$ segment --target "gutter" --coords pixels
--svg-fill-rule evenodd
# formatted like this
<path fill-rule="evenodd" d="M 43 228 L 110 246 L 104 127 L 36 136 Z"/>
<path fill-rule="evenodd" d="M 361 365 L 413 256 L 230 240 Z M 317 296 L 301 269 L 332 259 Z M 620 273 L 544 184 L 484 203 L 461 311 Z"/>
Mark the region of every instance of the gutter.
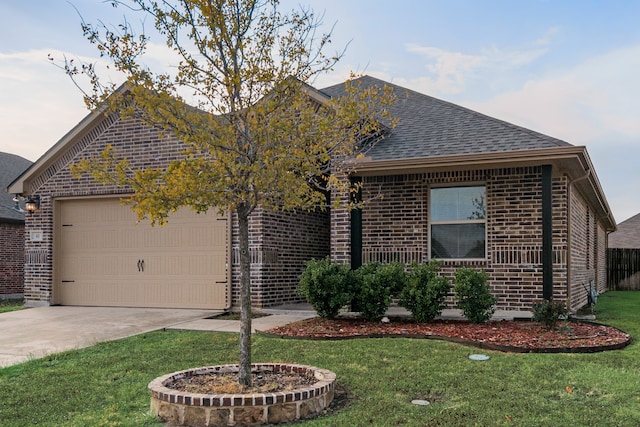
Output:
<path fill-rule="evenodd" d="M 521 150 L 502 152 L 492 152 L 488 153 L 422 157 L 423 158 L 405 158 L 385 160 L 374 160 L 368 156 L 353 162 L 356 174 L 361 175 L 384 172 L 399 172 L 406 173 L 413 170 L 422 170 L 426 168 L 443 169 L 474 166 L 482 167 L 497 166 L 505 164 L 524 163 L 538 164 L 545 162 L 567 159 L 574 159 L 584 152 L 584 147 L 572 146 L 533 150 Z"/>
<path fill-rule="evenodd" d="M 570 177 L 582 174 L 586 171 L 587 175 L 581 175 L 572 182 L 577 183 L 589 178 L 590 188 L 586 193 L 582 192 L 583 196 L 590 193 L 592 197 L 584 197 L 599 206 L 599 216 L 603 219 L 608 219 L 606 230 L 615 230 L 615 223 L 601 186 L 598 180 L 585 146 L 563 146 L 558 147 L 530 150 L 518 150 L 512 151 L 425 157 L 417 158 L 405 158 L 385 160 L 375 160 L 370 157 L 366 157 L 352 161 L 352 175 L 365 176 L 419 173 L 427 170 L 434 171 L 453 170 L 461 168 L 476 169 L 522 166 L 537 166 L 550 163 Z"/>

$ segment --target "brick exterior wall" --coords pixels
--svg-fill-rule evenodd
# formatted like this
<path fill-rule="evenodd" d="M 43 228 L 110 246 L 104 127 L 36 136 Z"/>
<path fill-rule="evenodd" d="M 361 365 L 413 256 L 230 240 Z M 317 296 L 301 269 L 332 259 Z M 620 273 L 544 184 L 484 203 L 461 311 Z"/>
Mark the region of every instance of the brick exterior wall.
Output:
<path fill-rule="evenodd" d="M 37 212 L 25 216 L 25 262 L 24 269 L 25 273 L 24 292 L 24 298 L 26 303 L 31 306 L 46 305 L 50 304 L 52 295 L 53 265 L 53 211 L 51 197 L 41 197 L 40 208 Z M 31 232 L 41 234 L 41 240 L 31 240 Z"/>
<path fill-rule="evenodd" d="M 530 309 L 532 302 L 542 297 L 542 248 L 541 167 L 531 167 L 420 173 L 392 176 L 367 177 L 363 178 L 363 262 L 378 260 L 385 262 L 393 260 L 427 262 L 429 258 L 429 233 L 428 218 L 429 190 L 431 185 L 485 184 L 486 188 L 487 229 L 487 258 L 479 261 L 445 261 L 442 271 L 450 277 L 459 266 L 483 268 L 491 275 L 490 284 L 501 309 Z M 25 238 L 24 295 L 30 305 L 56 304 L 53 286 L 54 200 L 59 197 L 126 194 L 129 189 L 97 184 L 87 177 L 76 179 L 71 176 L 68 166 L 81 158 L 98 154 L 110 143 L 119 155 L 128 157 L 133 167 L 163 167 L 171 160 L 179 157 L 184 147 L 180 141 L 148 127 L 136 120 L 122 120 L 112 115 L 105 118 L 60 154 L 56 161 L 31 182 L 33 193 L 41 196 L 40 210 L 26 217 L 26 231 L 40 231 L 41 237 L 38 242 Z M 350 259 L 350 212 L 344 207 L 333 207 L 329 212 L 268 214 L 259 210 L 255 212 L 250 225 L 252 261 L 253 304 L 258 307 L 301 301 L 295 289 L 304 261 L 331 253 L 332 259 L 348 263 Z M 569 299 L 571 308 L 575 309 L 587 302 L 582 283 L 595 278 L 599 290 L 604 290 L 606 234 L 585 202 L 565 176 L 553 177 L 553 266 L 554 298 Z M 237 258 L 237 221 L 232 221 L 232 304 L 237 300 L 239 283 Z M 571 284 L 566 284 L 570 274 Z"/>
<path fill-rule="evenodd" d="M 10 223 L 0 223 L 0 242 L 2 242 L 2 248 L 0 251 L 0 298 L 15 297 L 19 297 L 23 295 L 24 287 L 24 262 L 25 258 L 24 227 L 24 223 L 12 222 Z"/>
<path fill-rule="evenodd" d="M 300 274 L 304 268 L 304 263 L 311 259 L 320 259 L 329 255 L 329 211 L 307 212 L 284 212 L 268 213 L 258 209 L 252 216 L 250 223 L 250 247 L 252 262 L 251 278 L 252 282 L 252 307 L 266 307 L 282 304 L 305 302 L 304 298 L 297 293 Z M 233 277 L 233 301 L 239 301 L 239 262 L 237 221 L 234 221 L 233 236 L 233 261 L 232 265 Z"/>
<path fill-rule="evenodd" d="M 486 185 L 486 244 L 487 256 L 485 260 L 444 261 L 441 272 L 452 279 L 455 269 L 463 266 L 485 269 L 489 275 L 492 292 L 498 297 L 497 308 L 508 310 L 530 310 L 532 303 L 542 298 L 542 204 L 541 167 L 526 167 L 464 171 L 434 172 L 403 175 L 363 177 L 363 198 L 365 202 L 362 216 L 363 262 L 374 261 L 387 262 L 397 260 L 408 264 L 412 261 L 429 262 L 429 225 L 428 220 L 429 190 L 432 185 Z M 567 216 L 571 202 L 571 240 L 586 239 L 587 231 L 586 224 L 579 219 L 586 216 L 576 208 L 576 196 L 567 189 L 570 185 L 566 176 L 554 175 L 552 183 L 553 253 L 553 268 L 554 298 L 563 300 L 577 293 L 576 285 L 584 274 L 593 274 L 597 264 L 599 290 L 606 281 L 604 264 L 606 237 L 604 230 L 591 218 L 591 267 L 585 271 L 576 271 L 575 264 L 586 263 L 586 244 L 572 245 L 571 259 L 569 255 L 569 223 Z M 570 261 L 573 273 L 571 290 L 567 284 Z M 579 308 L 580 298 L 571 300 L 571 309 Z M 345 257 L 337 258 L 332 248 L 332 259 L 348 261 Z M 449 303 L 454 303 L 450 296 Z"/>
<path fill-rule="evenodd" d="M 596 283 L 598 292 L 600 293 L 608 290 L 607 277 L 608 273 L 607 268 L 607 251 L 608 239 L 606 230 L 598 222 L 597 229 L 597 278 Z"/>
<path fill-rule="evenodd" d="M 339 193 L 334 190 L 331 197 L 330 222 L 330 255 L 332 260 L 346 263 L 350 263 L 351 257 L 351 242 L 350 229 L 351 214 L 347 206 L 350 200 L 350 194 L 347 192 Z M 343 174 L 339 179 L 348 179 Z"/>
<path fill-rule="evenodd" d="M 603 293 L 606 289 L 606 233 L 602 226 L 597 222 L 595 214 L 580 194 L 572 187 L 570 191 L 571 208 L 570 225 L 571 242 L 570 246 L 571 266 L 571 282 L 569 290 L 569 304 L 571 310 L 576 310 L 588 303 L 587 291 L 590 281 L 593 280 L 597 291 Z"/>
<path fill-rule="evenodd" d="M 424 175 L 400 175 L 396 176 L 366 177 L 363 181 L 363 198 L 364 204 L 362 215 L 363 263 L 374 261 L 386 262 L 397 261 L 408 264 L 414 261 L 423 262 L 429 258 L 425 249 L 427 245 L 427 214 L 426 203 L 428 196 Z"/>
<path fill-rule="evenodd" d="M 134 119 L 123 120 L 112 114 L 103 120 L 60 155 L 57 161 L 32 181 L 33 193 L 41 195 L 41 205 L 39 211 L 27 217 L 26 226 L 28 230 L 38 230 L 42 232 L 42 240 L 37 242 L 26 240 L 25 282 L 25 298 L 28 304 L 33 306 L 57 303 L 53 286 L 53 267 L 54 199 L 60 197 L 91 196 L 126 194 L 130 189 L 109 185 L 96 184 L 90 177 L 74 178 L 70 175 L 69 166 L 84 157 L 97 156 L 110 143 L 119 157 L 126 157 L 134 168 L 148 167 L 159 168 L 166 166 L 172 160 L 179 158 L 185 146 L 177 139 L 153 129 Z M 329 254 L 329 240 L 328 213 L 293 214 L 288 212 L 269 216 L 259 211 L 251 219 L 250 228 L 252 259 L 254 263 L 252 270 L 253 301 L 256 306 L 262 306 L 301 301 L 296 290 L 299 275 L 305 261 L 314 257 L 323 257 Z M 232 262 L 232 303 L 236 303 L 239 290 L 238 262 Z M 233 259 L 237 261 L 237 220 L 232 225 Z"/>

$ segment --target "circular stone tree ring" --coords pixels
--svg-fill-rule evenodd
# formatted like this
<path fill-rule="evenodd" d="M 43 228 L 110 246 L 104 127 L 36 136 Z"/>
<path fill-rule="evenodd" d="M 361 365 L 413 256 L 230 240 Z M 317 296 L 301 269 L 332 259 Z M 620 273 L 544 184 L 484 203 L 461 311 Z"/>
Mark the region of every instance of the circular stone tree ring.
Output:
<path fill-rule="evenodd" d="M 324 369 L 302 365 L 278 363 L 252 364 L 252 372 L 282 372 L 312 376 L 317 380 L 315 383 L 285 392 L 233 394 L 204 394 L 184 392 L 169 388 L 167 385 L 178 379 L 198 375 L 207 375 L 238 370 L 238 365 L 224 365 L 196 368 L 173 373 L 154 379 L 148 386 L 151 392 L 151 411 L 170 425 L 198 427 L 203 426 L 243 426 L 284 423 L 311 417 L 322 412 L 333 401 L 336 377 L 335 373 Z"/>

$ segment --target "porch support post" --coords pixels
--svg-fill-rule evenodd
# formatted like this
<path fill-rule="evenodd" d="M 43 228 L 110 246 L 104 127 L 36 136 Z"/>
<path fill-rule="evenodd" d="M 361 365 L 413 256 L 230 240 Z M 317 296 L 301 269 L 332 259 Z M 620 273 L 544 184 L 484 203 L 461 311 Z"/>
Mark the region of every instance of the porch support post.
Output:
<path fill-rule="evenodd" d="M 362 209 L 356 205 L 362 202 L 362 192 L 361 188 L 362 184 L 362 177 L 351 177 L 351 183 L 352 187 L 351 200 L 354 206 L 351 210 L 350 214 L 351 232 L 351 268 L 355 270 L 362 265 Z"/>
<path fill-rule="evenodd" d="M 552 165 L 542 165 L 542 176 L 541 181 L 542 187 L 542 262 L 543 296 L 544 300 L 551 300 L 553 296 L 553 228 L 552 193 Z"/>

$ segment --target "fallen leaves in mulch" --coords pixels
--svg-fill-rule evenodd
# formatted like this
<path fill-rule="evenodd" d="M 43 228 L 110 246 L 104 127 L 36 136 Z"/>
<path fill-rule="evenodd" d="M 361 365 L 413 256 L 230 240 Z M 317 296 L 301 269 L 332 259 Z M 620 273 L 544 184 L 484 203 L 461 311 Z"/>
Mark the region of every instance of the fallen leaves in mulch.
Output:
<path fill-rule="evenodd" d="M 411 319 L 395 318 L 388 323 L 372 322 L 357 318 L 346 318 L 328 319 L 317 317 L 289 324 L 269 330 L 267 334 L 285 337 L 315 339 L 341 339 L 365 337 L 403 337 L 443 339 L 495 350 L 519 352 L 592 352 L 622 348 L 630 342 L 630 335 L 612 327 L 598 324 L 573 321 L 560 322 L 556 330 L 547 330 L 542 324 L 531 321 L 495 321 L 479 324 L 456 320 L 442 320 L 424 324 L 414 323 Z"/>
<path fill-rule="evenodd" d="M 300 373 L 276 372 L 272 371 L 252 372 L 252 386 L 248 388 L 239 385 L 238 372 L 222 373 L 218 372 L 209 374 L 204 374 L 192 375 L 179 378 L 165 384 L 167 388 L 185 392 L 203 394 L 230 394 L 253 393 L 265 393 L 284 392 L 289 391 L 313 384 L 317 382 L 314 376 Z"/>

